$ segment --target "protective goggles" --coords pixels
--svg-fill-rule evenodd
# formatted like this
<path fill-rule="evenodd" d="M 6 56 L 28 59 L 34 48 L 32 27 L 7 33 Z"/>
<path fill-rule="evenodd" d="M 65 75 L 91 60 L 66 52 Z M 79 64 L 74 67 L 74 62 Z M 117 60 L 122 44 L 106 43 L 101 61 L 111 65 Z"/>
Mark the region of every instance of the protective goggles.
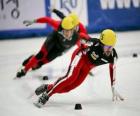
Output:
<path fill-rule="evenodd" d="M 102 47 L 106 50 L 112 50 L 114 48 L 111 46 L 107 46 L 105 45 Z"/>

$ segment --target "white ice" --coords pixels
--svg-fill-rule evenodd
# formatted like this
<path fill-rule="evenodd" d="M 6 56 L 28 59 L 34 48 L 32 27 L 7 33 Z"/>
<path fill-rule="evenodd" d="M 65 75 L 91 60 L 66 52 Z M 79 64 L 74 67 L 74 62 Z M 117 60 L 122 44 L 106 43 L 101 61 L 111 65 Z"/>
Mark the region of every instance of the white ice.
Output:
<path fill-rule="evenodd" d="M 116 47 L 120 58 L 117 63 L 117 88 L 120 93 L 125 99 L 124 101 L 120 101 L 112 102 L 112 95 L 110 85 L 109 73 L 108 69 L 108 65 L 101 66 L 96 68 L 92 70 L 94 76 L 88 76 L 81 86 L 70 92 L 65 94 L 57 94 L 51 97 L 45 106 L 41 109 L 37 108 L 32 103 L 37 100 L 37 97 L 30 98 L 30 96 L 34 91 L 36 87 L 43 83 L 47 83 L 52 82 L 57 79 L 60 75 L 64 75 L 70 59 L 70 56 L 74 48 L 63 56 L 58 58 L 50 64 L 43 66 L 39 71 L 29 72 L 24 78 L 17 80 L 13 80 L 18 68 L 20 67 L 22 61 L 26 58 L 31 54 L 37 52 L 44 41 L 46 37 L 42 38 L 38 38 L 15 40 L 8 40 L 0 41 L 0 115 L 3 116 L 133 116 L 139 116 L 140 114 L 140 56 L 134 58 L 132 57 L 133 53 L 140 54 L 140 31 L 136 31 L 132 32 L 124 32 L 118 33 L 118 41 Z M 39 79 L 39 76 L 48 74 L 50 78 L 48 82 L 46 81 L 44 82 Z M 81 103 L 82 107 L 82 110 L 74 110 L 75 103 Z M 93 34 L 92 37 L 98 37 L 98 34 Z"/>

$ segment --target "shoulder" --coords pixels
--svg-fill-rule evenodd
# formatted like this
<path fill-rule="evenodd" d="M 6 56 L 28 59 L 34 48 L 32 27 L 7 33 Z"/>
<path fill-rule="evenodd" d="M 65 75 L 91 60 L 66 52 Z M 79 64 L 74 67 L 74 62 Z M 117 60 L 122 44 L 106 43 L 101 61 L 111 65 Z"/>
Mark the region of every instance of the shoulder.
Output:
<path fill-rule="evenodd" d="M 79 25 L 80 27 L 84 27 L 84 26 L 80 21 Z"/>
<path fill-rule="evenodd" d="M 86 27 L 80 22 L 78 26 L 79 26 L 79 31 L 82 32 L 87 33 Z"/>
<path fill-rule="evenodd" d="M 94 43 L 92 44 L 95 45 L 98 43 L 99 46 L 100 44 L 100 40 L 97 38 L 90 38 L 90 41 Z"/>

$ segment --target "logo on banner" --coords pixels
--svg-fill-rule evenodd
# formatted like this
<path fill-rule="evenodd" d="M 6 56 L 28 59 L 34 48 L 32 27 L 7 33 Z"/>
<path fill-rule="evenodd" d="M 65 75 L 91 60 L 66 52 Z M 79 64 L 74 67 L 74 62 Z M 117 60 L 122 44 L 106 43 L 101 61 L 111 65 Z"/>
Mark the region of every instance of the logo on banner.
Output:
<path fill-rule="evenodd" d="M 18 19 L 20 15 L 20 12 L 18 8 L 19 8 L 19 1 L 17 0 L 0 0 L 0 19 L 6 19 L 8 16 L 6 15 L 10 15 L 11 18 L 14 19 Z M 8 7 L 11 6 L 13 7 Z"/>
<path fill-rule="evenodd" d="M 79 0 L 81 1 L 77 0 L 51 0 L 51 5 L 55 7 L 56 8 L 63 10 L 68 13 L 72 12 L 73 11 L 77 12 L 79 14 L 79 16 L 82 11 L 83 9 L 84 11 L 83 7 L 84 9 L 84 1 L 87 1 L 85 0 Z"/>
<path fill-rule="evenodd" d="M 105 10 L 110 9 L 117 9 L 115 8 L 122 9 L 135 8 L 139 8 L 140 6 L 140 0 L 100 0 L 101 8 Z"/>
<path fill-rule="evenodd" d="M 69 13 L 75 9 L 77 9 L 79 14 L 80 14 L 81 9 L 82 11 L 83 4 L 83 0 L 80 1 L 82 2 L 78 2 L 78 0 L 60 0 L 60 8 L 63 9 L 64 9 Z"/>
<path fill-rule="evenodd" d="M 0 31 L 3 30 L 1 31 L 11 30 L 9 31 L 14 30 L 22 29 L 26 28 L 24 29 L 40 28 L 38 29 L 46 28 L 46 24 L 42 25 L 36 24 L 35 26 L 35 24 L 31 26 L 27 27 L 24 25 L 23 24 L 23 20 L 31 20 L 39 17 L 44 16 L 46 15 L 45 2 L 45 0 L 37 0 L 35 3 L 34 0 L 0 0 Z M 30 5 L 28 4 L 32 4 L 32 8 Z"/>
<path fill-rule="evenodd" d="M 77 13 L 81 21 L 86 25 L 87 25 L 87 0 L 51 0 L 50 3 L 51 1 L 51 6 L 52 6 L 57 9 L 64 13 L 65 15 L 71 13 L 69 12 L 73 12 L 73 11 Z M 53 18 L 54 17 L 56 16 L 52 14 Z"/>

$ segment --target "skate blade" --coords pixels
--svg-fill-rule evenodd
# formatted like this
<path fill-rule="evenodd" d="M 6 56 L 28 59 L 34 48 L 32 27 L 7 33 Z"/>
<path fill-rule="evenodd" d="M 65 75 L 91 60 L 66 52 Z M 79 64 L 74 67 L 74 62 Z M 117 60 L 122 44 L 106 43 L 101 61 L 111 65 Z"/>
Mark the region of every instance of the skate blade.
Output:
<path fill-rule="evenodd" d="M 15 76 L 13 79 L 13 80 L 17 80 L 22 79 Z"/>
<path fill-rule="evenodd" d="M 20 78 L 14 77 L 13 80 L 16 80 Z"/>
<path fill-rule="evenodd" d="M 36 107 L 41 108 L 43 107 L 43 105 L 37 102 L 38 103 L 33 103 Z"/>

